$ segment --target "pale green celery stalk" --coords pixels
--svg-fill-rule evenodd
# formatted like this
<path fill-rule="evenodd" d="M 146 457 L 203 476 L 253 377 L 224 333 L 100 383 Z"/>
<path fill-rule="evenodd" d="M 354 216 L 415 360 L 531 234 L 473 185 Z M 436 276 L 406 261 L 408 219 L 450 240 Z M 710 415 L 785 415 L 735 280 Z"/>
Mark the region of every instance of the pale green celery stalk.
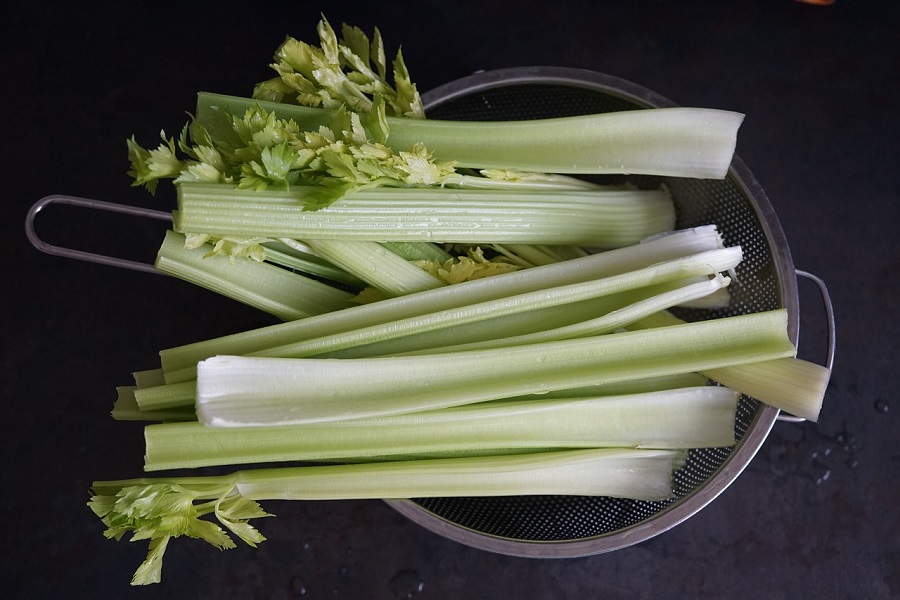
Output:
<path fill-rule="evenodd" d="M 133 372 L 132 375 L 135 386 L 139 388 L 161 385 L 165 383 L 165 378 L 163 370 L 160 367 L 155 369 L 151 369 Z"/>
<path fill-rule="evenodd" d="M 261 495 L 286 500 L 321 499 L 402 499 L 406 498 L 541 495 L 609 496 L 646 500 L 663 500 L 672 497 L 671 480 L 674 470 L 684 463 L 684 451 L 664 449 L 626 449 L 610 448 L 546 452 L 523 455 L 436 459 L 355 465 L 316 466 L 310 476 L 296 481 L 290 473 L 276 468 L 258 472 L 239 481 L 238 488 L 241 494 L 256 498 Z M 322 480 L 313 479 L 317 474 Z"/>
<path fill-rule="evenodd" d="M 196 362 L 217 354 L 247 354 L 296 342 L 354 330 L 360 328 L 557 286 L 620 274 L 659 262 L 723 247 L 717 228 L 711 225 L 674 232 L 628 247 L 604 252 L 547 266 L 532 268 L 444 287 L 414 295 L 399 297 L 287 323 L 279 324 L 163 350 L 159 353 L 166 381 L 170 383 L 194 379 Z"/>
<path fill-rule="evenodd" d="M 119 386 L 117 390 L 117 397 L 110 415 L 116 420 L 121 421 L 160 421 L 165 422 L 188 421 L 196 421 L 196 415 L 191 405 L 168 409 L 148 411 L 141 408 L 136 401 L 135 396 L 136 386 Z"/>
<path fill-rule="evenodd" d="M 739 368 L 734 367 L 703 370 L 704 374 L 713 380 L 742 392 L 760 401 L 780 409 L 790 414 L 812 422 L 818 421 L 831 375 L 831 370 L 824 366 L 795 357 L 770 360 L 755 364 L 744 365 Z"/>
<path fill-rule="evenodd" d="M 184 381 L 186 382 L 171 383 L 145 387 L 138 387 L 134 393 L 135 403 L 144 411 L 169 409 L 193 405 L 196 385 L 194 381 Z"/>
<path fill-rule="evenodd" d="M 323 279 L 353 287 L 363 287 L 365 282 L 341 269 L 314 255 L 306 245 L 296 241 L 283 238 L 276 241 L 264 243 L 266 261 L 287 268 Z"/>
<path fill-rule="evenodd" d="M 332 239 L 385 242 L 390 241 L 422 241 L 471 244 L 509 243 L 577 245 L 611 248 L 635 244 L 645 237 L 674 229 L 675 207 L 669 194 L 661 190 L 519 192 L 466 190 L 435 187 L 363 188 L 346 195 L 324 208 L 308 210 L 303 198 L 313 186 L 295 186 L 289 189 L 252 190 L 221 183 L 184 183 L 178 184 L 178 208 L 173 214 L 176 230 L 228 236 L 301 239 L 308 243 L 315 239 Z"/>
<path fill-rule="evenodd" d="M 585 248 L 571 245 L 550 245 L 493 244 L 489 247 L 506 258 L 511 262 L 525 268 L 579 258 L 591 254 Z"/>
<path fill-rule="evenodd" d="M 511 452 L 610 447 L 682 449 L 733 446 L 737 393 L 720 386 L 705 386 L 623 396 L 485 402 L 473 405 L 378 418 L 277 427 L 208 427 L 198 422 L 150 425 L 145 428 L 145 471 L 274 462 L 340 460 L 350 462 L 375 459 L 407 459 L 426 456 L 484 455 Z"/>
<path fill-rule="evenodd" d="M 512 244 L 507 244 L 502 247 L 514 255 L 519 257 L 528 263 L 535 266 L 541 265 L 552 264 L 562 260 L 551 251 L 553 250 L 548 251 L 545 247 L 536 245 Z"/>
<path fill-rule="evenodd" d="M 155 264 L 157 271 L 174 276 L 271 314 L 283 320 L 293 320 L 346 308 L 350 305 L 352 294 L 304 276 L 273 265 L 245 260 L 230 260 L 223 256 L 207 256 L 212 250 L 212 246 L 206 245 L 196 248 L 184 248 L 184 235 L 168 231 L 158 252 Z"/>
<path fill-rule="evenodd" d="M 561 260 L 569 260 L 586 256 L 591 253 L 586 248 L 578 246 L 556 245 L 553 248 L 554 254 Z"/>
<path fill-rule="evenodd" d="M 528 189 L 537 190 L 573 190 L 624 189 L 620 187 L 603 186 L 574 177 L 558 174 L 542 174 L 529 178 L 527 173 L 520 177 L 506 178 L 496 178 L 477 175 L 468 175 L 455 172 L 442 178 L 441 185 L 459 188 L 482 189 L 486 190 L 495 189 L 522 190 Z"/>
<path fill-rule="evenodd" d="M 451 348 L 461 344 L 477 343 L 510 336 L 510 332 L 525 335 L 563 327 L 594 319 L 652 295 L 660 286 L 649 286 L 587 300 L 544 307 L 532 310 L 491 317 L 484 320 L 472 320 L 466 323 L 450 324 L 442 328 L 399 336 L 389 336 L 382 340 L 325 352 L 315 356 L 333 358 L 358 358 L 393 355 L 420 352 L 430 353 L 439 349 Z M 269 350 L 249 355 L 267 355 Z"/>
<path fill-rule="evenodd" d="M 431 119 L 386 118 L 389 129 L 387 145 L 396 150 L 408 150 L 416 143 L 424 143 L 437 161 L 453 161 L 460 167 L 570 174 L 639 174 L 724 179 L 732 160 L 743 115 L 735 112 L 703 108 L 675 107 L 646 109 L 589 115 L 521 121 L 489 122 L 448 121 Z M 198 97 L 196 120 L 202 124 L 213 123 L 225 113 L 240 115 L 256 104 L 284 119 L 294 119 L 306 131 L 328 122 L 329 116 L 324 110 L 204 93 Z"/>
<path fill-rule="evenodd" d="M 499 254 L 503 256 L 510 262 L 522 268 L 530 268 L 538 265 L 532 262 L 508 249 L 506 245 L 493 244 L 489 247 Z"/>
<path fill-rule="evenodd" d="M 411 336 L 453 329 L 465 325 L 487 321 L 514 314 L 527 313 L 562 305 L 569 305 L 624 292 L 677 281 L 699 276 L 709 275 L 735 268 L 743 256 L 739 246 L 710 251 L 672 260 L 614 276 L 539 290 L 385 323 L 268 349 L 254 354 L 259 356 L 289 358 L 310 357 Z M 443 343 L 453 343 L 452 339 Z"/>
<path fill-rule="evenodd" d="M 752 364 L 702 369 L 703 375 L 748 396 L 798 417 L 814 422 L 818 420 L 831 374 L 830 368 L 794 356 L 779 358 Z M 644 329 L 676 325 L 685 322 L 672 314 L 664 311 L 633 323 L 630 327 L 634 329 Z"/>
<path fill-rule="evenodd" d="M 418 260 L 425 260 L 436 261 L 442 263 L 453 258 L 453 255 L 446 251 L 438 245 L 430 242 L 383 242 L 383 246 L 399 256 L 411 261 Z"/>
<path fill-rule="evenodd" d="M 272 425 L 341 420 L 429 410 L 515 396 L 722 367 L 796 355 L 796 350 L 787 335 L 787 315 L 784 309 L 694 323 L 578 339 L 505 348 L 454 353 L 449 361 L 447 354 L 355 359 L 288 359 L 253 357 L 217 356 L 198 363 L 196 407 L 199 421 L 211 426 Z"/>
<path fill-rule="evenodd" d="M 195 477 L 166 477 L 94 482 L 89 506 L 107 527 L 106 537 L 118 540 L 131 531 L 131 539 L 150 539 L 149 553 L 134 575 L 132 585 L 160 582 L 163 555 L 171 539 L 183 535 L 204 540 L 221 550 L 236 547 L 226 529 L 253 547 L 267 539 L 248 521 L 269 516 L 256 502 L 264 500 L 400 499 L 404 498 L 547 495 L 611 496 L 653 501 L 671 499 L 673 472 L 685 462 L 684 450 L 614 449 L 561 451 L 516 455 L 334 465 L 287 467 L 238 471 L 230 474 Z M 222 528 L 203 517 L 214 514 Z"/>
<path fill-rule="evenodd" d="M 186 420 L 175 416 L 197 418 L 194 409 L 196 386 L 196 379 L 189 381 L 166 384 L 161 382 L 155 386 L 137 387 L 130 392 L 130 403 L 127 408 L 141 411 L 143 415 L 135 414 L 135 418 L 140 417 L 144 420 Z M 687 373 L 635 381 L 630 381 L 601 386 L 594 386 L 582 389 L 569 389 L 541 395 L 540 398 L 561 397 L 569 397 L 601 394 L 606 395 L 658 391 L 680 387 L 703 385 L 708 381 L 707 377 L 694 373 Z M 348 352 L 340 358 L 381 356 L 381 354 L 357 355 Z M 174 417 L 163 419 L 157 416 L 171 413 Z"/>
<path fill-rule="evenodd" d="M 680 285 L 612 311 L 606 314 L 576 323 L 529 333 L 504 337 L 497 337 L 480 341 L 415 351 L 410 354 L 424 354 L 438 352 L 445 353 L 506 347 L 579 338 L 610 333 L 641 319 L 670 308 L 712 294 L 728 285 L 729 279 L 719 274 L 708 280 Z"/>
<path fill-rule="evenodd" d="M 444 282 L 382 245 L 374 241 L 315 239 L 307 239 L 306 243 L 321 257 L 338 266 L 382 292 L 387 297 L 400 296 L 445 286 Z"/>

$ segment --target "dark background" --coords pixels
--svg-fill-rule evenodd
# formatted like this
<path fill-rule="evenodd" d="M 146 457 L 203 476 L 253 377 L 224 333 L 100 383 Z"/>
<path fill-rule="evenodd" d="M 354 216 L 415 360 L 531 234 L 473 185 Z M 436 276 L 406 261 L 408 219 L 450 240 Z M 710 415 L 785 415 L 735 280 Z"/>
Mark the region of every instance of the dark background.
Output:
<path fill-rule="evenodd" d="M 15 598 L 508 598 L 887 598 L 900 596 L 900 443 L 898 439 L 898 251 L 900 56 L 896 40 L 900 11 L 896 2 L 837 0 L 832 6 L 814 6 L 793 0 L 565 2 L 282 2 L 74 3 L 7 2 L 0 18 L 2 214 L 2 435 L 3 469 L 0 583 Z M 777 423 L 759 453 L 733 485 L 700 513 L 668 532 L 631 548 L 592 557 L 563 560 L 519 559 L 473 549 L 425 531 L 380 502 L 270 503 L 278 517 L 259 523 L 269 540 L 255 550 L 244 547 L 222 553 L 199 541 L 177 540 L 167 552 L 162 585 L 139 590 L 127 585 L 147 546 L 104 540 L 101 525 L 85 505 L 91 480 L 139 476 L 142 462 L 141 428 L 109 419 L 115 386 L 129 383 L 130 371 L 153 367 L 157 350 L 270 322 L 255 312 L 176 280 L 44 255 L 30 247 L 22 230 L 27 208 L 46 194 L 62 193 L 169 210 L 173 197 L 163 189 L 155 200 L 129 184 L 125 140 L 130 135 L 150 146 L 161 130 L 177 133 L 199 90 L 248 95 L 254 83 L 269 76 L 268 59 L 286 34 L 313 41 L 320 11 L 333 22 L 380 28 L 391 55 L 402 44 L 410 71 L 422 92 L 478 70 L 530 65 L 577 67 L 608 73 L 643 85 L 679 103 L 745 112 L 737 151 L 765 188 L 785 230 L 796 266 L 825 278 L 834 302 L 838 332 L 836 366 L 819 423 Z M 152 258 L 159 238 L 158 227 L 59 209 L 52 226 L 54 241 L 107 250 L 133 243 L 138 257 Z M 824 361 L 825 318 L 817 288 L 801 280 L 801 353 L 812 360 Z"/>

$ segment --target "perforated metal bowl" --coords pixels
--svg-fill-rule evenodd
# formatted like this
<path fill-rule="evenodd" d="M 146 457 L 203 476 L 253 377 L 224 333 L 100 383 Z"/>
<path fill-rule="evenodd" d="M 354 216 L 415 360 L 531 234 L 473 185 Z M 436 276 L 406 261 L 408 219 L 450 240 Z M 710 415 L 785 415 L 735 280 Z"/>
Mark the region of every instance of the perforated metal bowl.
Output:
<path fill-rule="evenodd" d="M 762 445 L 778 415 L 778 410 L 745 396 L 739 402 L 735 433 L 737 441 L 735 447 L 691 450 L 686 465 L 675 476 L 675 498 L 661 503 L 601 497 L 539 496 L 487 498 L 439 498 L 388 502 L 391 506 L 422 527 L 472 547 L 510 555 L 538 557 L 570 557 L 597 554 L 627 547 L 658 535 L 695 514 L 725 490 L 744 469 Z M 691 321 L 782 308 L 789 310 L 789 335 L 796 344 L 798 333 L 797 276 L 784 235 L 765 193 L 743 163 L 736 157 L 726 179 L 721 181 L 668 178 L 630 178 L 640 184 L 666 183 L 675 198 L 678 228 L 716 223 L 728 245 L 740 245 L 746 254 L 731 288 L 734 303 L 725 311 L 681 311 L 678 316 Z M 611 76 L 583 70 L 536 67 L 483 72 L 455 81 L 423 95 L 429 117 L 455 120 L 528 119 L 676 105 L 669 100 L 645 88 Z"/>

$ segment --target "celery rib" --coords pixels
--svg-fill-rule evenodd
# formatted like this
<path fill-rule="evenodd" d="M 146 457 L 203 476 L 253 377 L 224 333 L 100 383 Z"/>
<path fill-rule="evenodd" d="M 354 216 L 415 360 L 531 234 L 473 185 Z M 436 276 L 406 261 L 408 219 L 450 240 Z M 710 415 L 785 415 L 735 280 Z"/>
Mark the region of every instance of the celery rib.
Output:
<path fill-rule="evenodd" d="M 680 449 L 733 446 L 737 392 L 718 386 L 702 386 L 657 392 L 616 396 L 490 402 L 435 411 L 347 421 L 288 426 L 233 428 L 207 427 L 198 422 L 151 425 L 145 428 L 145 471 L 224 465 L 294 461 L 411 459 L 426 456 L 484 455 L 510 451 L 542 451 L 551 449 L 615 447 Z"/>
<path fill-rule="evenodd" d="M 702 108 L 674 107 L 635 110 L 524 121 L 489 122 L 448 121 L 431 119 L 386 118 L 389 129 L 387 145 L 397 150 L 407 150 L 417 143 L 424 143 L 437 160 L 454 161 L 461 167 L 569 174 L 641 174 L 683 177 L 724 178 L 731 163 L 736 144 L 737 133 L 745 115 L 737 112 Z M 214 128 L 216 122 L 238 115 L 257 105 L 283 119 L 293 119 L 308 131 L 328 123 L 330 116 L 326 110 L 203 92 L 198 95 L 196 120 L 205 126 Z"/>
<path fill-rule="evenodd" d="M 445 283 L 377 242 L 366 241 L 316 239 L 307 239 L 306 243 L 315 251 L 317 255 L 342 268 L 382 292 L 387 297 L 400 296 L 431 289 L 442 287 Z"/>
<path fill-rule="evenodd" d="M 528 192 L 457 190 L 446 188 L 382 188 L 360 189 L 319 210 L 309 210 L 304 204 L 304 195 L 310 188 L 298 185 L 288 190 L 244 190 L 228 184 L 182 183 L 178 185 L 178 208 L 173 214 L 177 231 L 237 236 L 273 238 L 362 240 L 379 242 L 400 241 L 422 241 L 475 244 L 505 243 L 578 245 L 611 248 L 633 244 L 648 236 L 673 229 L 675 224 L 674 206 L 669 195 L 660 190 Z"/>
<path fill-rule="evenodd" d="M 748 396 L 798 417 L 814 422 L 818 420 L 831 374 L 831 369 L 794 356 L 774 359 L 751 364 L 702 369 L 702 373 L 711 379 L 736 390 Z M 677 325 L 685 322 L 666 311 L 662 311 L 628 325 L 633 329 L 644 329 Z"/>
<path fill-rule="evenodd" d="M 196 406 L 199 421 L 212 426 L 230 426 L 301 423 L 422 411 L 508 397 L 664 375 L 696 371 L 795 355 L 797 351 L 787 336 L 786 311 L 778 310 L 694 323 L 558 342 L 549 342 L 507 348 L 455 353 L 449 364 L 445 354 L 353 359 L 290 359 L 224 356 L 210 358 L 198 364 Z"/>
<path fill-rule="evenodd" d="M 160 271 L 266 312 L 286 321 L 293 320 L 347 308 L 351 305 L 352 294 L 307 277 L 273 265 L 245 260 L 232 261 L 222 256 L 206 256 L 213 248 L 209 245 L 189 249 L 184 247 L 184 237 L 180 234 L 168 231 L 158 251 L 155 266 Z"/>
<path fill-rule="evenodd" d="M 742 254 L 740 248 L 725 248 L 665 262 L 619 275 L 520 294 L 390 322 L 268 349 L 254 354 L 258 356 L 299 358 L 313 356 L 415 335 L 419 336 L 450 328 L 458 328 L 466 325 L 500 318 L 505 316 L 576 303 L 659 284 L 680 280 L 688 277 L 711 275 L 734 268 L 740 261 Z"/>

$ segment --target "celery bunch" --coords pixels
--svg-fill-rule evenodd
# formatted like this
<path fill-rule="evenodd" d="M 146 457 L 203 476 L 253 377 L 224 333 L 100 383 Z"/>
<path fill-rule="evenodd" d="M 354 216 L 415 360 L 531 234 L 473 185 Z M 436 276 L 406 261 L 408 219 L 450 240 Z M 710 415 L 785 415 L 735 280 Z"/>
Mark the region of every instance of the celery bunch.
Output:
<path fill-rule="evenodd" d="M 266 539 L 249 521 L 268 516 L 258 500 L 527 495 L 601 495 L 653 501 L 673 500 L 673 476 L 691 448 L 732 446 L 739 394 L 746 393 L 780 405 L 769 377 L 801 379 L 783 406 L 813 419 L 818 414 L 828 370 L 806 369 L 788 336 L 784 309 L 694 323 L 679 322 L 667 310 L 684 305 L 727 306 L 730 285 L 743 257 L 740 246 L 726 247 L 714 224 L 675 232 L 675 207 L 666 189 L 602 186 L 571 175 L 628 174 L 723 178 L 729 169 L 742 114 L 695 108 L 657 109 L 529 121 L 460 123 L 428 119 L 400 52 L 389 65 L 381 36 L 344 25 L 340 38 L 323 17 L 317 47 L 289 37 L 277 50 L 272 67 L 278 76 L 258 84 L 249 98 L 200 93 L 192 121 L 149 151 L 132 138 L 127 146 L 134 184 L 155 193 L 161 180 L 174 181 L 179 202 L 157 260 L 158 269 L 269 312 L 283 323 L 160 351 L 160 369 L 134 373 L 134 385 L 120 387 L 113 417 L 145 422 L 145 470 L 298 462 L 291 466 L 239 470 L 225 475 L 94 481 L 90 507 L 106 526 L 107 538 L 149 540 L 149 553 L 131 581 L 135 586 L 160 581 L 163 554 L 172 537 L 193 536 L 222 549 L 234 547 L 233 534 L 253 547 Z"/>

